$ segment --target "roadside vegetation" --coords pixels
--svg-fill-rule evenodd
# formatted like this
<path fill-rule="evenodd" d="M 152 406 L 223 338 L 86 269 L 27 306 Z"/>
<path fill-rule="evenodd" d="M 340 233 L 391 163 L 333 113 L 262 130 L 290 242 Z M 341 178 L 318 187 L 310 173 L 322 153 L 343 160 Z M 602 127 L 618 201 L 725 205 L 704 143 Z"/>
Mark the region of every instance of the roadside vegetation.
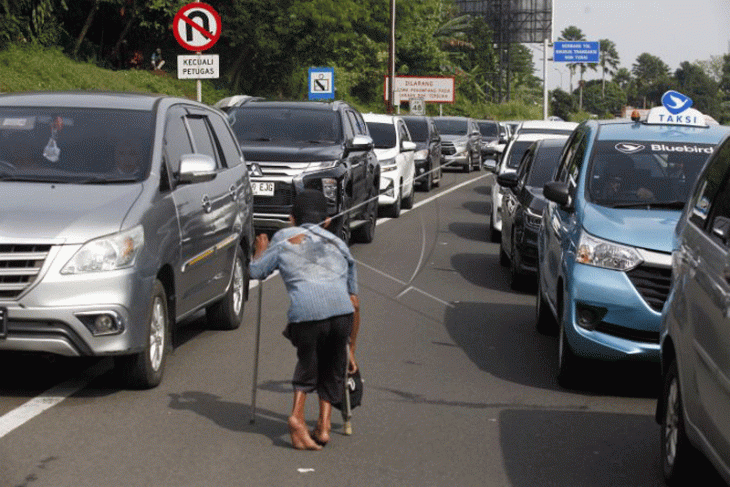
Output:
<path fill-rule="evenodd" d="M 0 0 L 0 91 L 91 89 L 161 92 L 195 98 L 195 81 L 176 80 L 176 55 L 187 54 L 177 43 L 170 29 L 175 14 L 188 0 Z M 220 55 L 221 79 L 203 82 L 203 102 L 211 103 L 235 93 L 278 99 L 306 99 L 307 68 L 314 66 L 334 66 L 338 99 L 344 99 L 363 111 L 383 112 L 383 86 L 388 64 L 389 0 L 207 0 L 221 15 L 223 26 L 220 39 L 207 53 Z M 531 50 L 517 43 L 500 53 L 495 47 L 495 34 L 482 18 L 462 15 L 453 0 L 421 0 L 396 3 L 396 75 L 427 76 L 454 76 L 456 83 L 456 103 L 442 105 L 444 115 L 461 115 L 502 120 L 542 118 L 542 85 L 535 73 Z M 621 67 L 620 55 L 611 39 L 601 39 L 600 63 L 570 65 L 570 90 L 554 89 L 550 94 L 550 113 L 575 122 L 592 116 L 603 118 L 619 115 L 626 104 L 643 109 L 657 105 L 666 89 L 676 89 L 694 98 L 695 107 L 724 123 L 730 122 L 730 55 L 702 61 L 685 62 L 673 74 L 660 58 L 644 52 L 629 68 Z M 575 25 L 562 30 L 559 40 L 586 40 L 586 35 Z M 150 71 L 150 56 L 159 47 L 166 62 L 160 73 Z M 499 59 L 510 55 L 509 75 L 499 68 Z M 437 115 L 440 107 L 430 104 L 427 113 Z M 584 80 L 590 71 L 600 79 Z"/>

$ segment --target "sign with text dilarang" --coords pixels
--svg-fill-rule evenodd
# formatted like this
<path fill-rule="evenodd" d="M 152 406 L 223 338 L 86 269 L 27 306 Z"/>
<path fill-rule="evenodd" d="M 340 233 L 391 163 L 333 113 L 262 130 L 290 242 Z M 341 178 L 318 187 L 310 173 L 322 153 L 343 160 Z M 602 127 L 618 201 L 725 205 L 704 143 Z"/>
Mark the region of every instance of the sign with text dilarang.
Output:
<path fill-rule="evenodd" d="M 422 98 L 425 102 L 440 103 L 454 103 L 455 99 L 455 84 L 454 77 L 428 77 L 406 76 L 395 77 L 394 85 L 395 91 L 399 96 L 401 102 L 405 102 L 409 101 L 413 98 Z M 388 99 L 389 78 L 386 75 L 384 87 L 384 100 Z"/>

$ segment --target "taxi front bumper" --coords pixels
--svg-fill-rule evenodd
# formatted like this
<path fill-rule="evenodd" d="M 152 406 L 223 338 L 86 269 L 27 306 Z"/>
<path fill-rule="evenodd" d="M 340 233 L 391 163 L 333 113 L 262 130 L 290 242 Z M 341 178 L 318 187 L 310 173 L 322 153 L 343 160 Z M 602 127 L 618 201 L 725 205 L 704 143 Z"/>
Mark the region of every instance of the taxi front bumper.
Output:
<path fill-rule="evenodd" d="M 568 343 L 575 354 L 582 357 L 609 361 L 628 360 L 658 362 L 660 357 L 659 334 L 661 326 L 661 314 L 650 307 L 624 272 L 585 265 L 576 263 L 572 268 L 572 275 L 565 293 L 565 332 Z"/>

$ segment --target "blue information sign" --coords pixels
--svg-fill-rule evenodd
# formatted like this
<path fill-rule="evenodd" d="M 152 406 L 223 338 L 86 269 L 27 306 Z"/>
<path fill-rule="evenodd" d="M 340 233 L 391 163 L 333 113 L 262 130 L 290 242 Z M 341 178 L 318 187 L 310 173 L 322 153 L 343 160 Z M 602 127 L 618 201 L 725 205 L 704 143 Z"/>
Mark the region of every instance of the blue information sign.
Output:
<path fill-rule="evenodd" d="M 324 67 L 314 67 L 309 69 L 309 74 L 308 79 L 309 91 L 308 89 L 309 100 L 328 99 L 335 99 L 334 76 L 334 68 Z"/>
<path fill-rule="evenodd" d="M 576 63 L 598 63 L 600 55 L 600 43 L 597 41 L 556 41 L 554 45 L 553 61 L 557 62 Z"/>

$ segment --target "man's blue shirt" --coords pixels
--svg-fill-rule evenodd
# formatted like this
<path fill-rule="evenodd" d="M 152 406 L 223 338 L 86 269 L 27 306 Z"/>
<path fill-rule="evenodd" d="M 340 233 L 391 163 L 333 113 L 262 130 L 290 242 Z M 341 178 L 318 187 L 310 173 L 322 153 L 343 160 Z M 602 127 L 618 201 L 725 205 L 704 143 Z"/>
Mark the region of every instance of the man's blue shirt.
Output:
<path fill-rule="evenodd" d="M 267 250 L 257 259 L 250 263 L 250 274 L 252 279 L 263 279 L 278 269 L 284 281 L 291 303 L 288 312 L 288 321 L 292 323 L 321 320 L 340 315 L 354 313 L 354 308 L 350 299 L 350 294 L 357 294 L 357 276 L 355 262 L 347 246 L 342 240 L 317 225 L 305 224 L 299 227 L 291 227 L 279 230 L 274 235 Z M 291 238 L 301 234 L 305 236 L 300 243 L 292 243 Z"/>

